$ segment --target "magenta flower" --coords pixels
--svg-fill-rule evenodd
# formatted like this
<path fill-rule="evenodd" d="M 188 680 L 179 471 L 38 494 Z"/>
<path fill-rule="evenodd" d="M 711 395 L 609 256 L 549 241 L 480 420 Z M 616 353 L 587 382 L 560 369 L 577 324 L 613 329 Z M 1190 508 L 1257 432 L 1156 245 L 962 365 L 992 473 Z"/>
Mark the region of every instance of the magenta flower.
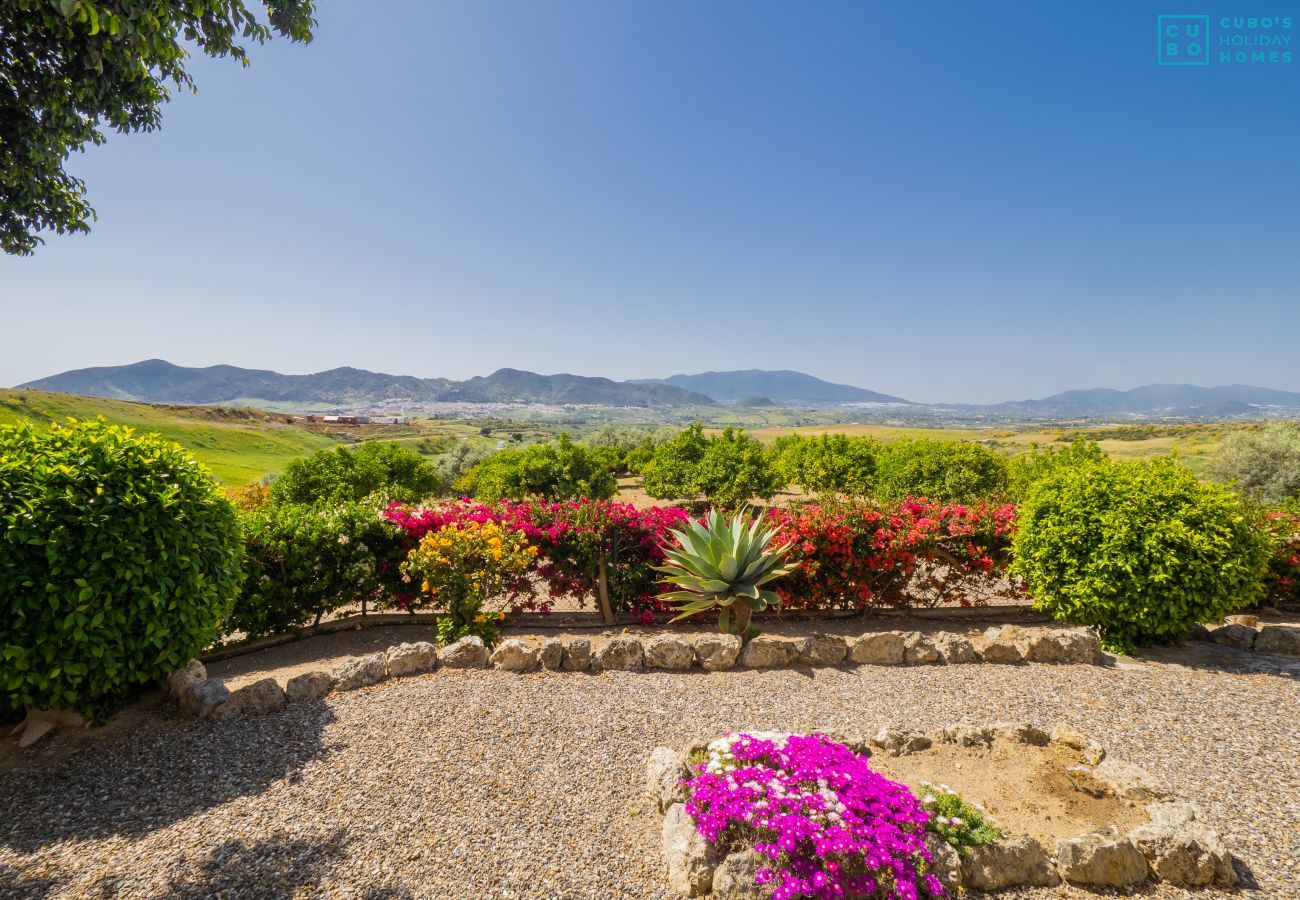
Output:
<path fill-rule="evenodd" d="M 942 886 L 930 871 L 932 861 L 923 839 L 929 815 L 906 787 L 871 770 L 866 757 L 820 735 L 741 734 L 710 743 L 707 759 L 687 782 L 689 798 L 686 807 L 703 838 L 728 852 L 745 845 L 769 863 L 758 870 L 758 884 L 773 884 L 773 900 L 869 896 L 898 900 L 926 900 L 945 896 Z"/>

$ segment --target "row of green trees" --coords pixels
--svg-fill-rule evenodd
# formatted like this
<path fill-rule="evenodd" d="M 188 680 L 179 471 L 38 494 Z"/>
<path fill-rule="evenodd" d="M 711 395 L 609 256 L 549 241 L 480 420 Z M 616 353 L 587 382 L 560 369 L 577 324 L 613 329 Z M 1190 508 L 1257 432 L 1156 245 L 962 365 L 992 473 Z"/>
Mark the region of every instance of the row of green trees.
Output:
<path fill-rule="evenodd" d="M 897 499 L 908 496 L 924 496 L 939 500 L 968 500 L 1006 494 L 1013 472 L 1004 454 L 974 442 L 908 439 L 885 443 L 869 438 L 834 434 L 813 437 L 785 436 L 768 446 L 737 427 L 710 434 L 696 424 L 674 434 L 606 431 L 580 443 L 563 434 L 555 441 L 501 450 L 481 461 L 453 484 L 457 491 L 487 501 L 541 496 L 549 499 L 606 498 L 616 493 L 618 473 L 643 474 L 643 487 L 651 497 L 669 500 L 704 500 L 714 506 L 733 507 L 756 498 L 769 499 L 787 486 L 798 485 L 808 494 Z"/>

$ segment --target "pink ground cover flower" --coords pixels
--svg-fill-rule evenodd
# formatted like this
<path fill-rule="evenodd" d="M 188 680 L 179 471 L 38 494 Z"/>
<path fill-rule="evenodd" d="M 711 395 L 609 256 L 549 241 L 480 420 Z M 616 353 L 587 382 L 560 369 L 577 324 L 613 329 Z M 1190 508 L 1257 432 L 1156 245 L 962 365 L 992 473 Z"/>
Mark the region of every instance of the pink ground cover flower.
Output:
<path fill-rule="evenodd" d="M 923 839 L 929 814 L 908 788 L 871 770 L 867 757 L 821 735 L 740 734 L 711 743 L 705 760 L 687 782 L 689 798 L 686 808 L 703 838 L 727 851 L 748 846 L 770 864 L 758 869 L 759 884 L 774 884 L 773 899 L 864 897 L 913 900 L 946 896 L 941 884 L 930 870 L 932 859 Z"/>

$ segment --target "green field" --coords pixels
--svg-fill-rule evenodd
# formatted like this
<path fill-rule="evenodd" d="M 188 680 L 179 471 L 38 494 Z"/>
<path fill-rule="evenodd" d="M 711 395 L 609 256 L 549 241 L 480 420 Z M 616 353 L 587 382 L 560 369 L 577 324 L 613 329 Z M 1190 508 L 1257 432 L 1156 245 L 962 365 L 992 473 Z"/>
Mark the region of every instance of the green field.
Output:
<path fill-rule="evenodd" d="M 238 484 L 261 478 L 265 474 L 282 471 L 287 461 L 340 443 L 340 437 L 315 432 L 295 425 L 287 416 L 254 410 L 211 407 L 172 407 L 37 391 L 0 389 L 0 424 L 13 424 L 26 420 L 44 424 L 69 418 L 88 419 L 102 415 L 111 422 L 133 426 L 143 431 L 156 432 L 184 446 L 225 483 Z"/>

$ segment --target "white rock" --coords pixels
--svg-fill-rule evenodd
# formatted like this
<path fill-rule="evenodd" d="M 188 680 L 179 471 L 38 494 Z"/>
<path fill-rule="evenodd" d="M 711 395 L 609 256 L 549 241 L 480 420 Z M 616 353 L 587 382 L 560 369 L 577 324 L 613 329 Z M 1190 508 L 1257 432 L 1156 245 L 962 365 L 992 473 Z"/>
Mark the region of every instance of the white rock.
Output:
<path fill-rule="evenodd" d="M 691 668 L 695 660 L 695 649 L 688 641 L 676 635 L 662 634 L 648 641 L 644 646 L 644 663 L 647 668 L 674 670 L 682 670 Z"/>
<path fill-rule="evenodd" d="M 311 671 L 290 678 L 286 684 L 285 689 L 287 699 L 292 702 L 312 701 L 321 699 L 333 689 L 333 678 L 329 673 L 322 671 Z"/>
<path fill-rule="evenodd" d="M 882 665 L 900 665 L 904 659 L 904 636 L 902 632 L 891 631 L 862 634 L 853 644 L 849 653 L 850 662 L 859 664 Z"/>
<path fill-rule="evenodd" d="M 1025 659 L 1035 662 L 1056 663 L 1095 663 L 1101 660 L 1100 642 L 1095 634 L 1085 629 L 1045 629 L 1037 628 L 1023 631 L 1017 637 L 1017 644 L 1022 649 Z"/>
<path fill-rule="evenodd" d="M 527 672 L 535 670 L 539 664 L 537 651 L 525 642 L 519 639 L 511 638 L 500 643 L 493 651 L 490 657 L 490 662 L 493 667 L 500 670 L 515 672 Z"/>
<path fill-rule="evenodd" d="M 1176 885 L 1198 887 L 1214 884 L 1224 887 L 1235 885 L 1237 878 L 1228 851 L 1215 831 L 1202 823 L 1190 818 L 1180 822 L 1174 815 L 1161 813 L 1163 820 L 1134 828 L 1131 834 L 1132 841 L 1143 855 L 1157 879 Z M 1153 804 L 1153 806 L 1184 807 L 1188 804 Z"/>
<path fill-rule="evenodd" d="M 837 635 L 815 633 L 800 639 L 796 642 L 796 661 L 799 665 L 810 666 L 833 666 L 842 664 L 848 656 L 848 645 L 844 638 Z"/>
<path fill-rule="evenodd" d="M 592 669 L 597 672 L 606 671 L 630 671 L 642 669 L 643 664 L 643 647 L 639 640 L 629 635 L 621 635 L 612 639 L 597 651 L 592 660 Z"/>
<path fill-rule="evenodd" d="M 993 741 L 993 732 L 989 727 L 960 724 L 946 727 L 939 732 L 939 739 L 945 743 L 952 743 L 964 747 L 991 746 Z"/>
<path fill-rule="evenodd" d="M 489 653 L 482 639 L 474 634 L 462 638 L 438 650 L 438 663 L 442 666 L 448 668 L 483 668 L 488 665 Z"/>
<path fill-rule="evenodd" d="M 795 657 L 795 647 L 793 643 L 768 635 L 760 635 L 746 643 L 740 654 L 739 661 L 741 665 L 751 668 L 769 668 L 789 665 Z"/>
<path fill-rule="evenodd" d="M 211 719 L 229 698 L 231 693 L 221 678 L 205 678 L 204 680 L 190 684 L 181 695 L 179 703 L 182 710 L 192 716 L 205 719 Z"/>
<path fill-rule="evenodd" d="M 241 715 L 262 715 L 283 709 L 287 699 L 285 692 L 274 678 L 268 677 L 242 687 L 232 693 L 231 700 L 238 703 Z"/>
<path fill-rule="evenodd" d="M 1255 651 L 1263 653 L 1300 656 L 1300 627 L 1279 625 L 1265 625 L 1259 631 L 1254 643 Z"/>
<path fill-rule="evenodd" d="M 1147 880 L 1148 866 L 1146 858 L 1136 845 L 1115 826 L 1108 826 L 1083 835 L 1059 839 L 1056 844 L 1056 854 L 1059 873 L 1064 880 L 1071 883 L 1096 887 L 1126 887 L 1139 884 Z"/>
<path fill-rule="evenodd" d="M 1050 734 L 1028 723 L 1003 721 L 995 723 L 990 727 L 996 739 L 1017 743 L 1039 746 L 1046 746 L 1050 740 Z"/>
<path fill-rule="evenodd" d="M 927 749 L 932 746 L 932 740 L 929 736 L 915 732 L 904 732 L 893 728 L 883 727 L 870 740 L 871 745 L 879 748 L 892 756 L 899 756 Z"/>
<path fill-rule="evenodd" d="M 542 668 L 549 671 L 556 671 L 562 669 L 564 654 L 564 645 L 561 639 L 552 637 L 546 640 L 538 650 L 538 659 Z"/>
<path fill-rule="evenodd" d="M 687 800 L 685 786 L 681 783 L 690 773 L 683 754 L 666 747 L 656 747 L 652 752 L 646 766 L 646 793 L 655 803 L 658 810 L 663 814 L 673 803 L 683 803 Z"/>
<path fill-rule="evenodd" d="M 403 643 L 390 648 L 386 651 L 386 669 L 389 677 L 397 677 L 418 674 L 434 670 L 437 665 L 437 648 L 430 642 Z"/>
<path fill-rule="evenodd" d="M 686 813 L 683 804 L 673 804 L 667 809 L 662 828 L 663 851 L 670 888 L 679 896 L 693 897 L 700 896 L 708 892 L 713 883 L 715 870 L 718 863 L 717 855 L 697 832 L 694 820 Z"/>
<path fill-rule="evenodd" d="M 1147 804 L 1146 811 L 1153 824 L 1165 826 L 1180 826 L 1200 819 L 1200 810 L 1195 804 L 1179 801 L 1163 801 Z"/>
<path fill-rule="evenodd" d="M 992 627 L 986 630 L 977 648 L 985 662 L 1015 664 L 1023 662 L 1025 658 L 1025 642 L 1022 635 L 1024 630 L 1016 626 L 1004 626 L 1002 627 Z"/>
<path fill-rule="evenodd" d="M 366 656 L 347 659 L 337 665 L 333 671 L 334 689 L 340 691 L 351 691 L 383 681 L 387 675 L 385 654 L 381 652 Z"/>
<path fill-rule="evenodd" d="M 772 884 L 762 887 L 756 886 L 756 875 L 759 868 L 765 866 L 765 861 L 750 849 L 729 854 L 717 867 L 713 880 L 713 899 L 718 900 L 766 900 L 772 896 Z"/>
<path fill-rule="evenodd" d="M 1244 625 L 1231 624 L 1211 629 L 1209 637 L 1211 641 L 1217 644 L 1235 649 L 1248 650 L 1252 649 L 1258 633 L 1255 629 Z"/>
<path fill-rule="evenodd" d="M 987 891 L 1016 886 L 1053 886 L 1059 883 L 1060 878 L 1041 844 L 1029 836 L 1011 836 L 988 845 L 971 847 L 963 854 L 962 867 L 963 884 L 968 889 Z"/>
<path fill-rule="evenodd" d="M 938 652 L 942 662 L 947 665 L 979 662 L 980 658 L 971 640 L 964 635 L 948 632 L 942 632 L 932 638 L 933 645 Z"/>
<path fill-rule="evenodd" d="M 163 687 L 171 698 L 179 703 L 182 696 L 200 682 L 208 677 L 204 666 L 197 660 L 191 659 L 184 668 L 170 673 L 164 678 Z"/>
<path fill-rule="evenodd" d="M 572 638 L 565 644 L 562 659 L 561 668 L 565 671 L 586 671 L 591 668 L 592 652 L 590 641 L 583 638 Z"/>
<path fill-rule="evenodd" d="M 730 634 L 708 634 L 695 639 L 695 652 L 702 668 L 708 671 L 718 671 L 734 668 L 742 648 L 742 642 L 739 636 Z"/>
<path fill-rule="evenodd" d="M 940 836 L 932 832 L 926 832 L 925 842 L 932 858 L 933 872 L 939 879 L 950 897 L 958 896 L 962 878 L 961 858 L 957 850 Z"/>
<path fill-rule="evenodd" d="M 909 664 L 931 664 L 940 662 L 940 655 L 939 651 L 930 637 L 919 632 L 908 632 L 904 638 L 904 660 Z"/>

